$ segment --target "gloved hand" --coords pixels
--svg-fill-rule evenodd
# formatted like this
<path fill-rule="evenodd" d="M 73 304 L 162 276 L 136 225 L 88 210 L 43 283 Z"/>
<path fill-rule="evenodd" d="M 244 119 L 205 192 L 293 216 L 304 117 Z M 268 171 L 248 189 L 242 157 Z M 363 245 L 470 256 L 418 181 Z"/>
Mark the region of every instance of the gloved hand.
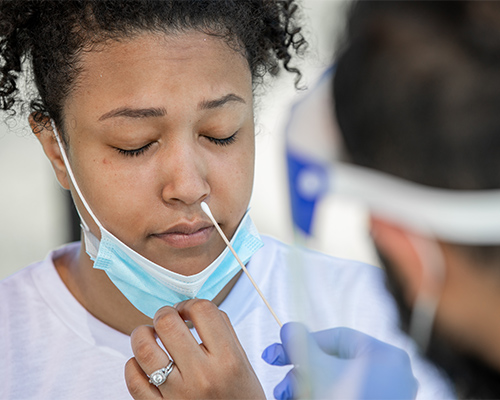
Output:
<path fill-rule="evenodd" d="M 314 398 L 371 399 L 414 399 L 417 393 L 418 383 L 412 372 L 409 356 L 406 352 L 353 329 L 342 327 L 312 333 L 308 332 L 304 325 L 297 323 L 286 323 L 281 330 L 282 344 L 276 343 L 266 348 L 261 357 L 271 365 L 283 366 L 291 364 L 295 366 L 274 389 L 275 399 Z"/>

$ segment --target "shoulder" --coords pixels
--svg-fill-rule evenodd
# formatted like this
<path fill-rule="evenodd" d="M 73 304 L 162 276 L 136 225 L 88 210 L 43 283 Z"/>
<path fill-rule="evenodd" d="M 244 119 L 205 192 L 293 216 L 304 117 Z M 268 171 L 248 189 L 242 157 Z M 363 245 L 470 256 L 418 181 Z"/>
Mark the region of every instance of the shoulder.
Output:
<path fill-rule="evenodd" d="M 255 259 L 266 259 L 276 264 L 276 267 L 290 268 L 290 264 L 296 262 L 308 267 L 309 272 L 314 273 L 336 274 L 340 273 L 346 276 L 354 275 L 359 278 L 359 274 L 369 276 L 373 279 L 383 279 L 383 271 L 378 267 L 358 261 L 336 257 L 300 246 L 294 246 L 286 244 L 275 238 L 266 235 L 262 235 L 264 246 L 260 251 L 255 254 Z"/>
<path fill-rule="evenodd" d="M 50 251 L 44 259 L 40 261 L 35 262 L 25 267 L 0 281 L 0 285 L 9 286 L 12 282 L 16 282 L 22 280 L 32 273 L 36 269 L 50 266 L 54 267 L 54 260 L 66 254 L 75 253 L 79 251 L 80 247 L 80 242 L 75 242 L 73 243 L 65 244 Z"/>
<path fill-rule="evenodd" d="M 386 289 L 384 272 L 380 268 L 358 261 L 335 257 L 313 250 L 288 245 L 268 236 L 263 236 L 264 247 L 253 256 L 251 268 L 260 269 L 260 279 L 270 292 L 282 293 L 285 303 L 291 299 L 295 299 L 293 309 L 299 309 L 296 299 L 302 297 L 300 308 L 305 308 L 309 326 L 314 330 L 325 329 L 332 326 L 349 326 L 357 329 L 369 327 L 372 335 L 376 331 L 375 327 L 394 323 L 397 316 L 392 298 Z M 372 321 L 374 315 L 378 315 L 376 322 Z M 279 303 L 283 302 L 279 299 L 275 299 Z"/>
<path fill-rule="evenodd" d="M 17 313 L 24 307 L 28 307 L 32 304 L 39 304 L 40 300 L 40 288 L 43 284 L 54 288 L 57 287 L 56 281 L 60 280 L 54 265 L 54 259 L 66 253 L 78 251 L 79 247 L 79 243 L 72 243 L 51 251 L 44 260 L 32 264 L 24 268 L 10 276 L 0 281 L 0 317 L 8 313 Z"/>
<path fill-rule="evenodd" d="M 275 281 L 292 282 L 300 280 L 302 285 L 306 285 L 309 291 L 315 289 L 316 294 L 323 292 L 330 296 L 336 292 L 342 295 L 344 300 L 358 298 L 364 294 L 383 298 L 385 302 L 388 295 L 385 284 L 385 273 L 378 267 L 358 261 L 336 257 L 303 247 L 289 245 L 266 235 L 261 235 L 265 246 L 253 256 L 251 261 L 255 269 L 267 269 L 264 273 L 267 279 Z"/>
<path fill-rule="evenodd" d="M 33 286 L 32 272 L 37 269 L 42 268 L 46 263 L 46 259 L 32 264 L 18 271 L 4 279 L 0 281 L 0 299 L 3 299 L 0 303 L 5 305 L 4 300 L 8 300 L 14 294 L 21 290 L 24 291 L 27 286 Z"/>

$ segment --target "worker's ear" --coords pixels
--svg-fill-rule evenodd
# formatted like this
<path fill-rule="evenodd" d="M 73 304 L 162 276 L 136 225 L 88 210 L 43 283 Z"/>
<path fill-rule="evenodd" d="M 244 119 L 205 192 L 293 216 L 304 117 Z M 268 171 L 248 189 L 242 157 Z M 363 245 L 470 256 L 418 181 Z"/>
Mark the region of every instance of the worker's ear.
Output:
<path fill-rule="evenodd" d="M 371 230 L 374 241 L 378 249 L 391 263 L 395 271 L 393 272 L 401 283 L 404 291 L 405 299 L 408 305 L 413 305 L 418 295 L 422 290 L 426 290 L 425 286 L 429 283 L 426 275 L 424 274 L 425 270 L 421 259 L 421 255 L 415 247 L 415 240 L 412 240 L 412 234 L 397 225 L 371 215 L 370 220 Z"/>
<path fill-rule="evenodd" d="M 57 142 L 53 131 L 50 119 L 48 116 L 44 116 L 39 113 L 35 112 L 30 114 L 29 119 L 29 123 L 32 131 L 40 142 L 45 153 L 52 165 L 58 181 L 62 187 L 69 190 L 69 181 L 67 171 Z"/>

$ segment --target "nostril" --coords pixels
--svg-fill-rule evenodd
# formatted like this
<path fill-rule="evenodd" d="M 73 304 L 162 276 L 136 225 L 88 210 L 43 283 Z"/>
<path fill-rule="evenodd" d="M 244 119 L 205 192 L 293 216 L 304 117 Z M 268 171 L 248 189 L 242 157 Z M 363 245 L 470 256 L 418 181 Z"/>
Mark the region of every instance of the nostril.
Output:
<path fill-rule="evenodd" d="M 183 203 L 187 205 L 198 204 L 207 199 L 210 193 L 210 187 L 206 181 L 199 182 L 189 181 L 179 182 L 164 186 L 162 192 L 162 200 L 168 203 Z"/>

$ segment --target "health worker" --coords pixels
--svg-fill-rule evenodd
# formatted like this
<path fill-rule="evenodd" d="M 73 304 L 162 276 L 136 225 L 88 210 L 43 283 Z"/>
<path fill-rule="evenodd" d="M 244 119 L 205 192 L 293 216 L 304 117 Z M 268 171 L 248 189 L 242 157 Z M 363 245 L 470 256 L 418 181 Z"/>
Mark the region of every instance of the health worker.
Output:
<path fill-rule="evenodd" d="M 318 202 L 328 193 L 363 202 L 369 211 L 371 233 L 387 278 L 387 286 L 398 305 L 401 329 L 414 338 L 423 354 L 448 375 L 458 398 L 500 398 L 500 319 L 498 315 L 500 304 L 500 135 L 500 3 L 484 1 L 437 2 L 419 1 L 359 1 L 352 5 L 348 14 L 345 34 L 336 59 L 336 67 L 329 71 L 305 100 L 294 106 L 288 131 L 287 144 L 293 215 L 296 226 L 307 236 L 314 228 L 314 213 Z M 413 398 L 415 388 L 411 376 L 411 369 L 398 349 L 357 332 L 334 329 L 311 333 L 301 324 L 286 324 L 281 331 L 281 342 L 267 349 L 275 358 L 267 360 L 276 365 L 295 365 L 287 376 L 274 390 L 275 398 L 328 398 L 339 391 L 347 398 Z"/>

